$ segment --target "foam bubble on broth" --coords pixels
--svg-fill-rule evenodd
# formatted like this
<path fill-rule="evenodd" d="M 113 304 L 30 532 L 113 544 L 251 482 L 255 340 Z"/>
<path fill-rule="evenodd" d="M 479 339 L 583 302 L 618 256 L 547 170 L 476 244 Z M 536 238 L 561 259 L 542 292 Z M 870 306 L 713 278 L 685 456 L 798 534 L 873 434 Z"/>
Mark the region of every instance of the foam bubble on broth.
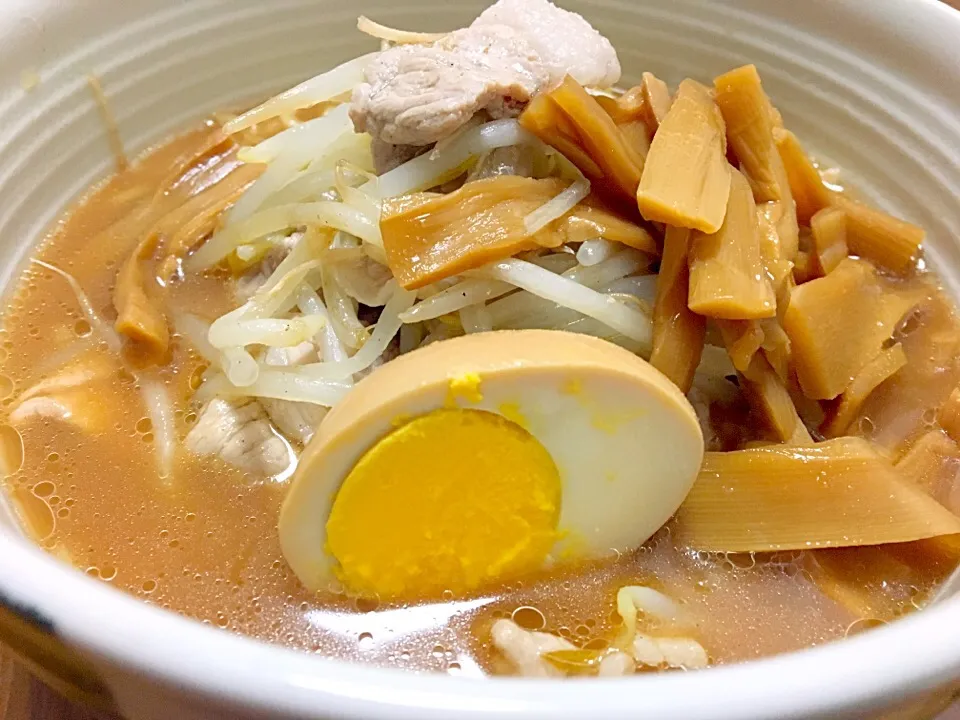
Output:
<path fill-rule="evenodd" d="M 316 653 L 367 663 L 463 674 L 511 671 L 490 645 L 486 630 L 495 618 L 513 618 L 526 627 L 563 635 L 582 648 L 603 649 L 615 638 L 621 621 L 614 608 L 615 593 L 623 585 L 647 584 L 674 597 L 690 615 L 693 634 L 716 662 L 733 662 L 837 639 L 870 624 L 821 593 L 805 567 L 809 554 L 751 555 L 696 554 L 676 549 L 668 527 L 637 553 L 558 574 L 543 573 L 481 598 L 406 607 L 355 601 L 335 587 L 316 595 L 304 591 L 281 557 L 275 526 L 285 486 L 256 482 L 216 459 L 201 459 L 179 452 L 172 482 L 164 485 L 154 474 L 152 432 L 131 375 L 120 367 L 97 386 L 110 410 L 108 429 L 90 434 L 52 420 L 31 422 L 20 430 L 0 424 L 8 491 L 31 509 L 35 534 L 48 550 L 79 568 L 154 605 L 183 613 L 213 626 Z M 52 234 L 38 254 L 75 275 L 98 311 L 109 308 L 116 267 L 139 240 L 137 216 L 179 156 L 205 141 L 199 131 L 174 141 L 92 193 Z M 0 332 L 0 398 L 28 388 L 84 352 L 104 353 L 61 279 L 31 269 L 13 295 Z M 900 332 L 910 365 L 867 402 L 858 421 L 861 432 L 892 448 L 919 427 L 960 378 L 954 359 L 960 346 L 938 349 L 931 340 L 945 332 L 957 337 L 957 325 L 948 304 L 936 298 Z M 171 286 L 169 300 L 174 310 L 217 316 L 235 303 L 220 278 L 192 276 Z M 187 401 L 204 367 L 197 359 L 174 342 L 172 364 L 161 377 L 177 401 L 177 432 L 181 440 L 196 419 L 196 408 Z M 905 613 L 919 605 L 949 568 L 938 567 L 906 579 L 892 601 Z M 873 576 L 864 586 L 879 597 L 887 578 Z"/>

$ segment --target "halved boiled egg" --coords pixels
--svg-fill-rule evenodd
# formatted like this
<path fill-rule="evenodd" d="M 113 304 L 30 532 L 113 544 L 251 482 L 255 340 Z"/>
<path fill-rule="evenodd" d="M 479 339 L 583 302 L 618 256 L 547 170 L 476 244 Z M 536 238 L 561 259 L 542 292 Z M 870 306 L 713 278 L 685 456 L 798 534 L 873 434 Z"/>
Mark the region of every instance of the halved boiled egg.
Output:
<path fill-rule="evenodd" d="M 703 438 L 692 406 L 666 377 L 630 352 L 597 338 L 557 331 L 521 330 L 477 334 L 440 342 L 399 357 L 365 378 L 328 414 L 304 453 L 281 512 L 279 527 L 282 552 L 301 581 L 312 590 L 324 589 L 336 578 L 352 592 L 406 600 L 437 598 L 447 591 L 459 596 L 563 562 L 592 558 L 639 547 L 677 510 L 696 478 L 703 457 Z"/>

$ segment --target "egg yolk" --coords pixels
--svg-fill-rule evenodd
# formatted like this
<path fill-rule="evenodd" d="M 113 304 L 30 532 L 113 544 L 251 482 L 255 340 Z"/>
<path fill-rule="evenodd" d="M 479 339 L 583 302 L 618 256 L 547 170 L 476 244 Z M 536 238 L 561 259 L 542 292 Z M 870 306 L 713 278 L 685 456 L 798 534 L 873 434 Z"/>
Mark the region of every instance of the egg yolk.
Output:
<path fill-rule="evenodd" d="M 326 526 L 328 550 L 338 562 L 340 579 L 354 592 L 404 600 L 438 598 L 447 590 L 461 596 L 486 585 L 541 568 L 556 539 L 561 502 L 561 484 L 558 470 L 548 451 L 523 428 L 498 414 L 472 409 L 439 409 L 407 422 L 368 450 L 345 479 L 335 498 Z"/>

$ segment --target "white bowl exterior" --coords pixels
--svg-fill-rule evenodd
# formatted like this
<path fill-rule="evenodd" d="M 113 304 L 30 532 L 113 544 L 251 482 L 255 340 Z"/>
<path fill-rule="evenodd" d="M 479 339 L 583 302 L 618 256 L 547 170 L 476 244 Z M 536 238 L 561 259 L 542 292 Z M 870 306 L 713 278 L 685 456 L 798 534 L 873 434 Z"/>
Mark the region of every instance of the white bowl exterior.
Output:
<path fill-rule="evenodd" d="M 0 502 L 0 592 L 1 597 L 41 612 L 65 639 L 93 660 L 123 711 L 135 718 L 377 717 L 382 718 L 510 717 L 543 718 L 615 717 L 707 719 L 873 718 L 880 709 L 891 710 L 960 679 L 960 597 L 855 640 L 758 662 L 704 672 L 608 681 L 553 683 L 511 680 L 476 681 L 378 670 L 315 658 L 235 637 L 145 605 L 67 568 L 17 537 Z M 84 189 L 110 171 L 112 161 L 104 130 L 86 85 L 86 74 L 96 72 L 109 96 L 127 148 L 136 152 L 216 110 L 243 106 L 375 45 L 352 30 L 358 12 L 401 27 L 442 31 L 467 22 L 484 5 L 476 2 L 397 4 L 384 0 L 348 4 L 325 0 L 192 0 L 173 4 L 162 0 L 5 0 L 0 11 L 0 246 L 4 254 L 0 285 L 10 286 L 31 247 Z M 884 207 L 928 228 L 928 255 L 952 291 L 960 288 L 960 14 L 932 0 L 672 0 L 598 0 L 561 2 L 584 13 L 619 49 L 628 82 L 647 68 L 673 83 L 688 75 L 705 78 L 744 62 L 755 62 L 789 127 L 817 153 L 844 168 L 857 187 Z M 38 72 L 41 83 L 28 92 L 20 84 L 24 72 Z"/>

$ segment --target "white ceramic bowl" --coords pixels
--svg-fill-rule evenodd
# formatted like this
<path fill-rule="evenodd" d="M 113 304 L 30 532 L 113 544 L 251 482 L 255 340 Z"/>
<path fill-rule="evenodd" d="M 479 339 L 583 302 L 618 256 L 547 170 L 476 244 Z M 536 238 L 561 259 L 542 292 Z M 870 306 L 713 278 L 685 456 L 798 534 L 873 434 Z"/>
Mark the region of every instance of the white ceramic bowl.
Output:
<path fill-rule="evenodd" d="M 473 680 L 370 669 L 296 653 L 237 637 L 140 603 L 61 564 L 21 539 L 5 517 L 0 535 L 0 635 L 59 688 L 135 718 L 430 718 L 680 718 L 687 720 L 801 718 L 926 717 L 933 715 L 960 680 L 960 597 L 950 598 L 913 617 L 854 639 L 799 653 L 704 672 L 590 681 Z M 397 26 L 427 30 L 454 29 L 477 13 L 479 2 L 281 0 L 2 0 L 0 12 L 0 283 L 7 286 L 17 275 L 32 244 L 83 189 L 109 171 L 111 155 L 84 78 L 91 71 L 101 76 L 128 148 L 136 152 L 212 112 L 261 98 L 373 45 L 352 30 L 358 11 Z M 930 233 L 928 255 L 954 291 L 960 282 L 960 14 L 932 0 L 597 0 L 569 1 L 615 42 L 629 79 L 648 68 L 673 83 L 688 75 L 707 77 L 741 63 L 755 61 L 788 124 L 814 149 L 846 169 L 876 202 L 925 226 Z M 40 74 L 41 83 L 29 92 L 22 87 L 23 72 Z"/>

